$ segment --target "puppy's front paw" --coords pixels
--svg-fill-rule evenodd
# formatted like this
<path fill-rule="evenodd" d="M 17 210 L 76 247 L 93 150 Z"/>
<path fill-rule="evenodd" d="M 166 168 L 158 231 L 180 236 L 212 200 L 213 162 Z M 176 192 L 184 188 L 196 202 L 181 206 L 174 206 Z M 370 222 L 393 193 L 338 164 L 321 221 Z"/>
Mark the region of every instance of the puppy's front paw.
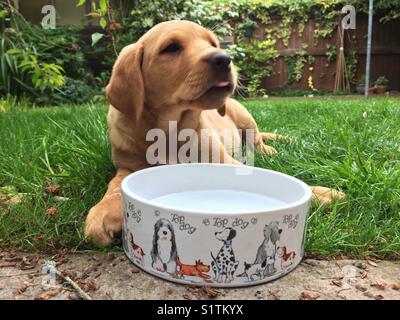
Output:
<path fill-rule="evenodd" d="M 270 155 L 277 154 L 277 153 L 276 149 L 270 146 L 266 145 L 263 143 L 259 145 L 258 148 L 261 153 Z"/>
<path fill-rule="evenodd" d="M 86 237 L 91 239 L 98 244 L 105 245 L 118 242 L 121 236 L 122 224 L 121 195 L 117 195 L 114 197 L 118 199 L 104 199 L 96 205 L 92 207 L 86 219 L 85 228 L 84 233 Z"/>
<path fill-rule="evenodd" d="M 338 191 L 334 189 L 324 187 L 316 186 L 311 187 L 311 188 L 313 195 L 312 199 L 323 205 L 327 205 L 331 203 L 336 200 L 344 200 L 346 196 L 343 192 Z"/>

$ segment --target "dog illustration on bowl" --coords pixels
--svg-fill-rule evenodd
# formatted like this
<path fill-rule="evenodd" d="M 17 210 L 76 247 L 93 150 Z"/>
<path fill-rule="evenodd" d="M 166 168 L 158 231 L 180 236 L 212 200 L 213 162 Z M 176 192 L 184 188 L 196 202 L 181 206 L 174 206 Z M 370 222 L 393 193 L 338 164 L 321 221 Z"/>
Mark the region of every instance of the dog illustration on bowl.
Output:
<path fill-rule="evenodd" d="M 282 246 L 277 249 L 278 256 L 281 260 L 281 268 L 282 270 L 286 270 L 288 268 L 292 265 L 293 265 L 296 255 L 295 251 L 290 251 L 289 253 L 286 246 Z"/>
<path fill-rule="evenodd" d="M 177 268 L 178 270 L 176 274 L 179 277 L 183 278 L 187 276 L 192 277 L 197 277 L 203 280 L 209 280 L 211 277 L 205 273 L 208 273 L 210 269 L 210 266 L 205 264 L 200 260 L 196 260 L 194 265 L 190 265 L 184 264 L 181 262 L 179 258 L 178 257 L 176 261 L 177 263 Z"/>
<path fill-rule="evenodd" d="M 139 264 L 143 266 L 144 264 L 144 258 L 145 254 L 143 250 L 140 246 L 135 243 L 133 235 L 130 231 L 129 234 L 129 241 L 133 256 Z"/>
<path fill-rule="evenodd" d="M 223 242 L 223 244 L 215 258 L 211 251 L 211 256 L 213 260 L 211 264 L 214 274 L 214 281 L 221 283 L 223 282 L 228 283 L 232 282 L 234 279 L 234 273 L 235 273 L 239 263 L 235 258 L 232 242 L 236 235 L 236 230 L 229 227 L 220 232 L 215 232 L 215 237 L 219 240 Z"/>
<path fill-rule="evenodd" d="M 151 263 L 152 268 L 160 272 L 165 272 L 171 275 L 175 275 L 177 271 L 177 263 L 178 255 L 176 243 L 175 238 L 175 234 L 174 229 L 172 224 L 169 220 L 162 218 L 157 221 L 154 226 L 154 231 L 152 247 L 151 253 L 152 265 Z"/>
<path fill-rule="evenodd" d="M 282 231 L 279 227 L 279 222 L 273 221 L 264 227 L 263 233 L 264 239 L 260 246 L 259 246 L 255 260 L 253 264 L 261 264 L 265 262 L 266 264 L 264 271 L 264 277 L 271 276 L 277 272 L 275 265 L 277 249 L 280 238 Z"/>

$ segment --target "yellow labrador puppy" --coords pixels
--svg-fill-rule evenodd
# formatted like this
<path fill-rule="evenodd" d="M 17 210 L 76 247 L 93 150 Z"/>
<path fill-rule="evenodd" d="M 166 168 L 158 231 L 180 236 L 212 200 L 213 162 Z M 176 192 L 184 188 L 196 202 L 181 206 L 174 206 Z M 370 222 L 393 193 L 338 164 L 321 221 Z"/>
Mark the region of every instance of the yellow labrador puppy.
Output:
<path fill-rule="evenodd" d="M 259 132 L 256 123 L 251 115 L 241 104 L 230 97 L 236 87 L 236 77 L 230 57 L 220 48 L 218 40 L 212 32 L 194 23 L 187 21 L 169 21 L 157 25 L 139 39 L 137 43 L 125 47 L 121 52 L 114 66 L 111 79 L 106 89 L 110 105 L 107 119 L 112 150 L 112 160 L 118 170 L 116 175 L 109 184 L 108 189 L 102 200 L 91 209 L 86 220 L 85 235 L 100 244 L 109 244 L 121 236 L 122 219 L 120 182 L 130 173 L 153 165 L 178 162 L 169 153 L 158 156 L 164 159 L 150 165 L 146 154 L 152 142 L 145 138 L 150 130 L 156 128 L 168 134 L 171 129 L 170 124 L 175 122 L 178 133 L 185 129 L 192 129 L 192 132 L 199 133 L 204 129 L 213 129 L 205 136 L 200 134 L 199 145 L 205 139 L 210 140 L 206 158 L 201 154 L 205 150 L 200 147 L 197 161 L 214 161 L 214 155 L 218 155 L 217 162 L 232 163 L 240 163 L 232 157 L 233 151 L 238 149 L 245 134 L 241 136 L 238 129 L 253 129 L 254 145 L 261 153 L 271 154 L 276 152 L 273 148 L 264 144 L 264 139 L 280 139 L 277 135 Z M 342 194 L 330 189 L 319 187 L 314 192 L 322 202 L 328 202 L 334 197 L 342 197 Z M 218 135 L 218 131 L 231 131 L 230 137 Z M 183 143 L 177 141 L 178 149 Z"/>

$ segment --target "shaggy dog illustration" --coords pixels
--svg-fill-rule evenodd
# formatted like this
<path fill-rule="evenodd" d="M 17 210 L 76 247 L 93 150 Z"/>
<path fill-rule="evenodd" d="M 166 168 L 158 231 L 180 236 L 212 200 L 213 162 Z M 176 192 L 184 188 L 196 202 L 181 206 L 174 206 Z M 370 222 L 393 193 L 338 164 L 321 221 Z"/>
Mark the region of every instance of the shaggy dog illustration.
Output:
<path fill-rule="evenodd" d="M 232 240 L 236 235 L 236 231 L 232 228 L 226 228 L 220 232 L 215 232 L 215 237 L 219 240 L 223 242 L 223 245 L 216 258 L 211 251 L 211 256 L 213 260 L 211 263 L 212 268 L 215 276 L 214 280 L 220 283 L 224 282 L 229 283 L 234 279 L 233 276 L 238 266 L 239 262 L 235 258 L 234 252 L 232 246 Z"/>
<path fill-rule="evenodd" d="M 175 239 L 175 235 L 173 227 L 170 221 L 166 219 L 159 219 L 156 223 L 154 227 L 153 245 L 151 251 L 152 263 L 152 267 L 157 270 L 161 272 L 166 272 L 172 275 L 176 273 L 177 269 L 177 265 L 176 261 L 178 257 L 177 249 Z"/>
<path fill-rule="evenodd" d="M 281 258 L 281 266 L 282 270 L 286 269 L 294 263 L 294 259 L 296 255 L 296 254 L 294 251 L 288 252 L 286 246 L 281 246 L 283 247 L 278 247 L 278 257 Z"/>
<path fill-rule="evenodd" d="M 195 261 L 195 265 L 190 265 L 182 264 L 179 258 L 178 257 L 176 263 L 177 261 L 178 270 L 176 274 L 176 275 L 181 277 L 188 276 L 198 277 L 204 280 L 209 280 L 210 276 L 203 273 L 205 273 L 209 272 L 210 268 L 210 266 L 206 265 L 201 262 L 201 260 L 197 260 Z"/>
<path fill-rule="evenodd" d="M 143 265 L 144 261 L 144 258 L 145 254 L 141 247 L 137 245 L 134 241 L 133 235 L 130 231 L 129 233 L 129 240 L 131 247 L 133 255 L 138 261 L 139 259 L 139 263 Z"/>
<path fill-rule="evenodd" d="M 283 229 L 279 229 L 279 222 L 274 221 L 264 227 L 264 240 L 260 246 L 259 246 L 256 258 L 253 264 L 261 264 L 265 261 L 267 261 L 267 264 L 264 270 L 264 277 L 269 276 L 273 274 L 277 271 L 275 267 L 276 254 L 277 248 L 277 244 L 280 239 L 280 235 Z"/>

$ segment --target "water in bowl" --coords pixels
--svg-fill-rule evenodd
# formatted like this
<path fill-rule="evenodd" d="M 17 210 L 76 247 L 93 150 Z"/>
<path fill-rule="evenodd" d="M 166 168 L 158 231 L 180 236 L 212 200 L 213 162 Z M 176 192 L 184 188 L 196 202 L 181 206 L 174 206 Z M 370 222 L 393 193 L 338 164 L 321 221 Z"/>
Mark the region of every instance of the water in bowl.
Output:
<path fill-rule="evenodd" d="M 260 211 L 265 211 L 281 207 L 286 205 L 286 203 L 278 199 L 259 194 L 247 192 L 230 190 L 196 190 L 169 194 L 158 197 L 152 200 L 155 204 L 166 207 L 186 211 L 210 212 L 215 213 L 238 213 Z"/>

